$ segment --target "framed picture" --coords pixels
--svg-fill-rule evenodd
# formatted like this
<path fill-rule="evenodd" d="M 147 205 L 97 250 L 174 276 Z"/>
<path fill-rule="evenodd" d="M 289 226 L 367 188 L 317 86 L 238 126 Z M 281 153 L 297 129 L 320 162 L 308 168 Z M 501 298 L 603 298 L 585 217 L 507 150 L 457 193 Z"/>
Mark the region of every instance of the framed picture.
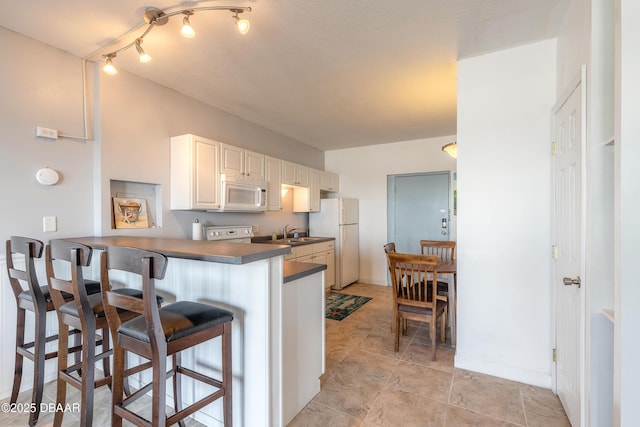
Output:
<path fill-rule="evenodd" d="M 142 198 L 133 198 L 113 197 L 113 206 L 115 229 L 121 229 L 144 228 L 149 228 L 147 213 L 146 200 Z"/>

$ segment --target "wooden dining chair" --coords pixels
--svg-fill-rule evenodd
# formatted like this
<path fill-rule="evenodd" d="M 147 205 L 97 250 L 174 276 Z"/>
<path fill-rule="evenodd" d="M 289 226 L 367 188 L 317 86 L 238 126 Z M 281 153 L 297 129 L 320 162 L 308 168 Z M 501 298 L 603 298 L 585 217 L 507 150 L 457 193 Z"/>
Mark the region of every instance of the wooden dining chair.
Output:
<path fill-rule="evenodd" d="M 395 341 L 394 348 L 395 352 L 399 352 L 399 345 L 400 333 L 406 334 L 406 319 L 422 322 L 429 323 L 432 352 L 432 360 L 436 360 L 436 323 L 440 318 L 441 326 L 441 342 L 445 342 L 446 334 L 447 303 L 436 297 L 436 292 L 438 257 L 413 254 L 389 253 L 388 257 L 392 272 L 392 281 L 394 289 L 394 307 Z M 433 280 L 427 283 L 424 279 L 429 274 L 433 274 Z"/>
<path fill-rule="evenodd" d="M 450 241 L 426 240 L 420 240 L 421 252 L 424 255 L 433 255 L 438 257 L 442 261 L 448 261 L 455 260 L 456 241 Z M 441 280 L 442 281 L 437 281 L 437 295 L 445 301 L 447 301 L 449 292 L 449 283 Z M 455 276 L 454 281 L 455 283 Z"/>

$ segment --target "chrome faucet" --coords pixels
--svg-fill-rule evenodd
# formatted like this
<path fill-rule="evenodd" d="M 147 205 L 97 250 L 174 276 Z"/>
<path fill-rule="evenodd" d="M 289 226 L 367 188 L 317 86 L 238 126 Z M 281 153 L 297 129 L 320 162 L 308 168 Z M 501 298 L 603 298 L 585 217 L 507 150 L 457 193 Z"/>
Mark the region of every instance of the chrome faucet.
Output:
<path fill-rule="evenodd" d="M 283 230 L 284 237 L 285 239 L 288 238 L 289 234 L 293 231 L 299 232 L 299 228 L 297 226 L 293 226 L 289 229 L 288 230 L 289 224 L 286 224 Z"/>

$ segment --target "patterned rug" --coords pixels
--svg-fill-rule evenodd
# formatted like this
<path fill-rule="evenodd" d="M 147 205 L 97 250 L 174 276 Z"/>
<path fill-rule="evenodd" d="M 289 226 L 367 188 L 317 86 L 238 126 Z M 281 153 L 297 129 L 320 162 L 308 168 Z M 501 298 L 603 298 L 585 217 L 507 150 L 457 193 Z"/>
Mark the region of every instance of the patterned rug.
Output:
<path fill-rule="evenodd" d="M 373 298 L 368 297 L 345 294 L 337 292 L 330 292 L 326 294 L 325 301 L 325 318 L 341 321 Z"/>

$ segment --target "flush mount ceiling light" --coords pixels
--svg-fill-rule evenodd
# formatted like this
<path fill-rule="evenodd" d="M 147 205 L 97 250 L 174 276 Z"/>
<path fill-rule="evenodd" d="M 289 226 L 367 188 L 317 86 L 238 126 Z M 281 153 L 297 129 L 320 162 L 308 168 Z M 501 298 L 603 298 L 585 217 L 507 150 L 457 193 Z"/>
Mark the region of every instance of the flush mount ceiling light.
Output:
<path fill-rule="evenodd" d="M 457 158 L 457 142 L 453 142 L 448 144 L 447 144 L 442 147 L 442 151 L 446 152 L 448 154 L 453 158 Z"/>
<path fill-rule="evenodd" d="M 117 69 L 113 64 L 113 60 L 118 54 L 135 46 L 138 53 L 140 62 L 145 63 L 151 61 L 151 56 L 147 54 L 141 46 L 144 38 L 155 26 L 161 26 L 166 24 L 171 16 L 184 15 L 181 33 L 185 38 L 191 38 L 195 36 L 195 31 L 191 25 L 189 18 L 196 12 L 211 10 L 228 10 L 234 14 L 232 18 L 240 33 L 245 35 L 249 30 L 249 21 L 245 19 L 240 19 L 238 14 L 251 11 L 251 7 L 221 6 L 203 6 L 166 12 L 154 7 L 147 8 L 144 14 L 144 19 L 145 23 L 141 24 L 97 51 L 86 58 L 95 57 L 100 53 L 105 63 L 103 70 L 106 73 L 112 75 L 117 74 Z M 145 25 L 148 27 L 132 42 L 116 50 L 102 54 L 108 47 L 113 45 Z"/>

